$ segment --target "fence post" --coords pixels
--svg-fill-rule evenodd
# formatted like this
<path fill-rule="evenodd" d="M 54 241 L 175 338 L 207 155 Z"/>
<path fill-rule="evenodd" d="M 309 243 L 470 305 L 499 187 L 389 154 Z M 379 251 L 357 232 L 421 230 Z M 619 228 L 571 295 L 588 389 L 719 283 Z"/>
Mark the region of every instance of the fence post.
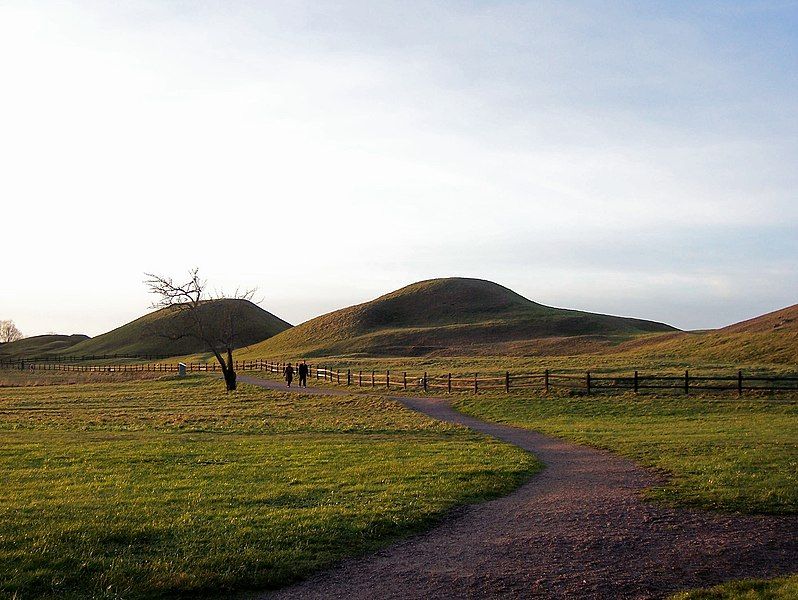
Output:
<path fill-rule="evenodd" d="M 347 372 L 347 386 L 350 386 L 351 384 L 351 369 L 348 369 Z"/>
<path fill-rule="evenodd" d="M 427 390 L 427 372 L 424 372 L 423 381 L 423 388 L 426 393 Z"/>
<path fill-rule="evenodd" d="M 406 390 L 407 388 L 407 373 L 405 372 L 403 372 L 403 389 Z"/>
<path fill-rule="evenodd" d="M 359 387 L 362 387 L 362 371 L 363 370 L 359 371 Z"/>
<path fill-rule="evenodd" d="M 390 371 L 388 370 L 386 370 L 386 388 L 389 389 L 390 389 Z"/>
<path fill-rule="evenodd" d="M 685 369 L 684 384 L 684 392 L 685 394 L 689 394 L 689 371 Z"/>
<path fill-rule="evenodd" d="M 743 378 L 742 371 L 738 369 L 737 380 L 737 386 L 738 396 L 741 396 L 743 392 Z"/>
<path fill-rule="evenodd" d="M 372 370 L 371 375 L 372 388 L 376 387 L 375 386 L 375 372 L 376 371 Z"/>
<path fill-rule="evenodd" d="M 545 368 L 544 377 L 544 388 L 546 393 L 550 392 L 549 391 L 549 370 Z"/>
<path fill-rule="evenodd" d="M 590 395 L 591 391 L 591 375 L 590 371 L 587 371 L 586 376 L 586 386 L 587 394 Z"/>
<path fill-rule="evenodd" d="M 479 374 L 475 373 L 474 378 L 474 394 L 476 395 L 478 392 L 478 375 Z"/>
<path fill-rule="evenodd" d="M 452 389 L 451 378 L 452 380 L 451 373 L 448 373 L 447 388 L 448 393 L 451 393 Z"/>
<path fill-rule="evenodd" d="M 635 393 L 638 393 L 639 383 L 639 379 L 638 372 L 636 369 L 634 372 L 634 378 L 633 382 L 634 390 Z"/>
<path fill-rule="evenodd" d="M 505 389 L 506 393 L 509 393 L 510 389 L 510 374 L 508 370 L 505 375 Z"/>

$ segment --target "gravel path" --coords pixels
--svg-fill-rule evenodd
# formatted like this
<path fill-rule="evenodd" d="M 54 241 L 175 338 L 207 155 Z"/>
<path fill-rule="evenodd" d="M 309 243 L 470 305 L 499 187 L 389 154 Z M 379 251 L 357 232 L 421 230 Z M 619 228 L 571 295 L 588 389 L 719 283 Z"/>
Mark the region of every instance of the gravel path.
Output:
<path fill-rule="evenodd" d="M 745 516 L 666 508 L 640 501 L 638 492 L 656 482 L 652 475 L 631 461 L 607 453 L 518 428 L 483 422 L 453 410 L 447 400 L 436 398 L 396 398 L 410 408 L 441 420 L 461 424 L 518 446 L 535 454 L 547 467 L 510 496 L 458 510 L 435 529 L 400 542 L 374 554 L 344 562 L 297 585 L 263 596 L 267 598 L 518 598 L 541 597 L 564 598 L 659 598 L 681 589 L 705 586 L 736 578 L 773 576 L 798 571 L 798 517 Z M 241 381 L 278 389 L 286 389 L 278 383 L 242 377 Z M 346 391 L 307 388 L 308 393 L 340 394 Z"/>

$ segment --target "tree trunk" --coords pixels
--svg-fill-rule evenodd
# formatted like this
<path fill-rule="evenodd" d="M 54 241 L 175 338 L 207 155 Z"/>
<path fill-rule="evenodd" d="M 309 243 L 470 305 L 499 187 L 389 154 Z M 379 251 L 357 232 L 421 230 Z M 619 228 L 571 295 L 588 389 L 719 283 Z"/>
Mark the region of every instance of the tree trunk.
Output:
<path fill-rule="evenodd" d="M 234 370 L 234 365 L 232 357 L 232 349 L 227 349 L 227 359 L 226 361 L 220 353 L 214 347 L 213 352 L 221 367 L 224 378 L 227 392 L 235 391 L 237 386 L 236 380 L 237 376 Z"/>
<path fill-rule="evenodd" d="M 227 352 L 227 367 L 224 372 L 224 376 L 226 385 L 226 388 L 228 392 L 236 390 L 237 386 L 236 380 L 237 376 L 234 369 L 234 365 L 232 353 L 232 349 L 228 347 Z"/>

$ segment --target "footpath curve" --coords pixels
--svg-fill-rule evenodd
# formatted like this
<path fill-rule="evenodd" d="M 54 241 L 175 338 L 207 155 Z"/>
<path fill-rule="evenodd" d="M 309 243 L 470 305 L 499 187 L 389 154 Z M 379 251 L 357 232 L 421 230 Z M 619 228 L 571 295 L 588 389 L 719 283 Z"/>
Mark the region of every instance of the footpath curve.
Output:
<path fill-rule="evenodd" d="M 484 422 L 455 411 L 446 399 L 393 397 L 409 408 L 441 420 L 462 425 L 513 444 L 535 454 L 547 467 L 508 496 L 459 510 L 434 529 L 396 543 L 373 554 L 343 562 L 296 585 L 262 596 L 275 599 L 330 598 L 659 598 L 682 589 L 706 586 L 737 578 L 770 577 L 798 571 L 798 517 L 751 516 L 669 508 L 641 501 L 639 491 L 657 482 L 654 476 L 630 460 L 523 429 Z M 286 391 L 285 384 L 241 375 L 240 382 Z M 345 395 L 345 390 L 302 388 L 302 394 Z"/>

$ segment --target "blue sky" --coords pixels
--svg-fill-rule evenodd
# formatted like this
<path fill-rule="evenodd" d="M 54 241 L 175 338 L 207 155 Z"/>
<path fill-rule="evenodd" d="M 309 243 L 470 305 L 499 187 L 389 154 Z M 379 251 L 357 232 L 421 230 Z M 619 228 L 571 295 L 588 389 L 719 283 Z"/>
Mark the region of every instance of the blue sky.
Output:
<path fill-rule="evenodd" d="M 545 304 L 656 319 L 684 328 L 716 327 L 798 302 L 798 2 L 641 3 L 529 2 L 11 2 L 0 4 L 0 69 L 6 89 L 0 99 L 0 197 L 9 222 L 4 247 L 24 249 L 25 260 L 4 261 L 0 318 L 13 318 L 26 334 L 50 331 L 100 333 L 148 310 L 143 271 L 179 274 L 196 265 L 220 288 L 259 286 L 263 307 L 295 323 L 421 279 L 451 275 L 489 278 Z"/>

